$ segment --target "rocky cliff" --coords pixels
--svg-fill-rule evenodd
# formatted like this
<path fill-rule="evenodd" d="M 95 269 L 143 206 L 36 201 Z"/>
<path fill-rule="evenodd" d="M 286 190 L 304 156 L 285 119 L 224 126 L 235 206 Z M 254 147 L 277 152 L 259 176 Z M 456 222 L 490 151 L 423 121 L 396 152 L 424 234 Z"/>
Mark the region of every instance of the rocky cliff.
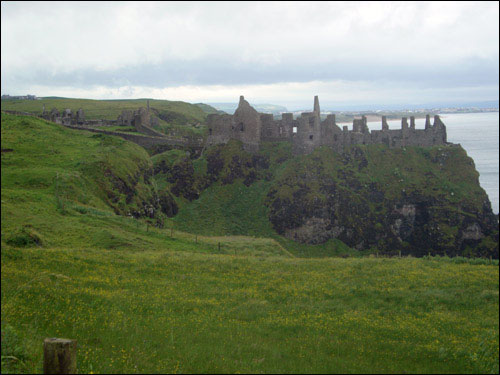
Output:
<path fill-rule="evenodd" d="M 410 254 L 417 256 L 437 254 L 498 257 L 498 222 L 485 191 L 480 187 L 473 161 L 460 146 L 448 145 L 429 147 L 406 147 L 399 149 L 390 149 L 383 145 L 360 145 L 350 147 L 346 152 L 338 153 L 326 147 L 319 148 L 309 155 L 294 156 L 285 145 L 271 144 L 264 147 L 256 154 L 247 153 L 237 141 L 224 145 L 219 145 L 208 150 L 202 159 L 203 169 L 189 185 L 189 197 L 199 199 L 208 186 L 226 186 L 241 180 L 246 187 L 260 181 L 266 181 L 262 202 L 266 207 L 267 218 L 277 234 L 301 243 L 320 244 L 332 239 L 340 240 L 354 249 L 392 254 Z M 199 215 L 193 212 L 204 208 L 193 206 L 189 208 L 191 217 L 181 214 L 186 222 L 192 223 L 204 216 L 224 216 L 212 206 L 211 211 Z M 179 186 L 174 175 L 185 176 L 177 170 L 183 165 L 187 172 L 190 162 L 185 159 L 168 173 L 173 186 Z M 182 191 L 174 193 L 182 197 Z"/>
<path fill-rule="evenodd" d="M 453 255 L 498 256 L 498 222 L 485 191 L 479 186 L 478 174 L 471 159 L 460 146 L 438 146 L 430 148 L 409 147 L 397 150 L 374 146 L 357 146 L 342 154 L 336 154 L 324 148 L 309 156 L 292 160 L 274 182 L 268 194 L 269 218 L 277 232 L 289 238 L 306 243 L 321 243 L 331 238 L 337 238 L 357 249 L 376 248 L 382 252 L 410 254 L 420 256 L 428 253 Z"/>

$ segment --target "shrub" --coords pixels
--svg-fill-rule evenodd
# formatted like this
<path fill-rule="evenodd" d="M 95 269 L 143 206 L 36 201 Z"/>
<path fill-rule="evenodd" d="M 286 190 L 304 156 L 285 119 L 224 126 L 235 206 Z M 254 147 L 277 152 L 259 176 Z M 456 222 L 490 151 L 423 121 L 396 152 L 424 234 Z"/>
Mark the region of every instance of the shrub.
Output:
<path fill-rule="evenodd" d="M 40 237 L 33 229 L 28 226 L 24 226 L 17 232 L 16 232 L 6 240 L 7 244 L 17 247 L 30 247 L 35 245 L 42 246 L 42 241 Z"/>

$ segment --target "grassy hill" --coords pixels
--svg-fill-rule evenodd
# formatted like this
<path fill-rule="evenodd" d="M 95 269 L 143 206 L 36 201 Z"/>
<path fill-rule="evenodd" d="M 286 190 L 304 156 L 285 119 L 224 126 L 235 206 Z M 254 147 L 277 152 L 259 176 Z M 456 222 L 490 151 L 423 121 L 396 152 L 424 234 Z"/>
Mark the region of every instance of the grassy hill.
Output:
<path fill-rule="evenodd" d="M 181 186 L 178 179 L 190 165 L 179 149 L 150 157 L 143 149 L 122 139 L 74 130 L 33 118 L 2 114 L 1 268 L 2 373 L 41 373 L 43 338 L 62 337 L 78 339 L 77 361 L 79 373 L 128 373 L 287 372 L 310 373 L 325 372 L 498 373 L 498 278 L 498 261 L 446 257 L 360 258 L 361 253 L 342 244 L 302 245 L 277 235 L 262 216 L 268 209 L 262 202 L 274 176 L 287 176 L 294 159 L 283 160 L 288 150 L 269 146 L 257 160 L 239 150 L 237 143 L 208 151 L 202 159 L 191 160 L 194 177 Z M 161 210 L 161 199 L 180 210 L 174 218 Z M 188 192 L 200 193 L 198 200 L 185 198 Z M 351 258 L 324 258 L 341 252 Z M 180 196 L 165 194 L 178 188 Z M 267 154 L 271 168 L 263 168 Z M 243 163 L 239 172 L 234 163 Z"/>
<path fill-rule="evenodd" d="M 47 111 L 56 108 L 61 112 L 68 108 L 75 112 L 80 108 L 84 109 L 85 119 L 90 120 L 102 119 L 109 120 L 116 120 L 123 110 L 128 110 L 132 111 L 147 106 L 147 99 L 119 100 L 98 100 L 51 97 L 47 97 L 40 100 L 17 100 L 13 99 L 1 100 L 1 109 L 14 111 L 34 113 L 38 115 L 42 113 L 44 104 Z M 151 99 L 149 100 L 152 115 L 158 118 L 158 124 L 155 129 L 166 134 L 187 135 L 202 135 L 206 132 L 204 124 L 207 114 L 218 112 L 213 108 L 204 104 L 192 104 L 180 101 L 157 100 Z M 129 131 L 134 129 L 125 129 L 121 127 L 120 131 L 128 130 Z"/>
<path fill-rule="evenodd" d="M 68 107 L 76 112 L 79 108 L 83 108 L 86 119 L 100 119 L 115 120 L 121 114 L 122 110 L 135 110 L 141 107 L 147 107 L 147 99 L 115 100 L 98 100 L 84 99 L 62 98 L 43 98 L 40 100 L 1 100 L 1 110 L 8 110 L 41 114 L 43 109 L 44 104 L 48 112 L 54 107 L 61 112 Z M 199 107 L 186 102 L 149 99 L 150 107 L 156 109 L 160 112 L 173 113 L 185 116 L 189 121 L 198 122 L 203 122 L 206 116 L 205 112 Z"/>

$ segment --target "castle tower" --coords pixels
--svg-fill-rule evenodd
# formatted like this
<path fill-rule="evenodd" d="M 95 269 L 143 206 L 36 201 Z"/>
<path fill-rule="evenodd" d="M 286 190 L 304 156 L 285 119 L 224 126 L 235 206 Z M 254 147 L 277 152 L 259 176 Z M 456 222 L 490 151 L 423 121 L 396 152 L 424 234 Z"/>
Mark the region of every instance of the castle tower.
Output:
<path fill-rule="evenodd" d="M 402 117 L 402 124 L 401 122 L 402 126 L 402 130 L 408 130 L 408 126 L 407 117 Z"/>
<path fill-rule="evenodd" d="M 257 151 L 261 140 L 262 124 L 260 114 L 245 100 L 243 96 L 240 96 L 239 104 L 232 118 L 232 126 L 235 130 L 230 137 L 243 141 L 244 147 L 247 151 Z"/>
<path fill-rule="evenodd" d="M 367 118 L 364 114 L 362 117 L 362 125 L 361 123 L 362 128 L 361 129 L 362 133 L 369 133 L 369 129 L 367 125 Z"/>
<path fill-rule="evenodd" d="M 389 126 L 388 125 L 386 116 L 382 116 L 382 130 L 389 130 Z"/>
<path fill-rule="evenodd" d="M 430 119 L 430 115 L 428 114 L 426 115 L 425 128 L 426 130 L 430 128 L 431 126 Z"/>
<path fill-rule="evenodd" d="M 440 144 L 446 144 L 447 142 L 447 133 L 445 124 L 442 122 L 439 115 L 435 115 L 434 118 L 434 132 Z"/>
<path fill-rule="evenodd" d="M 313 112 L 319 117 L 320 115 L 320 111 L 319 100 L 318 96 L 315 96 L 314 99 L 314 108 Z"/>
<path fill-rule="evenodd" d="M 435 127 L 439 127 L 443 124 L 441 120 L 439 115 L 435 115 L 434 118 L 434 122 L 433 126 Z"/>
<path fill-rule="evenodd" d="M 410 128 L 411 130 L 415 130 L 415 118 L 414 116 L 410 116 Z"/>

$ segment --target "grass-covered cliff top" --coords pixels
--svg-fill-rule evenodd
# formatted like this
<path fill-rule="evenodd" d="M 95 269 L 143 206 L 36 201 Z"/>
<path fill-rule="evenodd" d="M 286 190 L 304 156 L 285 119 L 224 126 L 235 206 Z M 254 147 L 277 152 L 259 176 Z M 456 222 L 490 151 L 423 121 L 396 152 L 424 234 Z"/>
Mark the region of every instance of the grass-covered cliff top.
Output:
<path fill-rule="evenodd" d="M 1 100 L 1 109 L 38 114 L 42 113 L 44 104 L 47 112 L 56 107 L 60 112 L 68 108 L 76 111 L 81 108 L 84 110 L 85 118 L 90 120 L 97 119 L 116 120 L 123 110 L 135 110 L 141 107 L 147 107 L 147 99 L 115 100 L 99 100 L 83 99 L 61 98 L 49 98 L 38 100 L 17 100 L 13 99 Z M 207 105 L 200 106 L 180 101 L 159 100 L 149 99 L 150 107 L 166 114 L 173 116 L 182 116 L 189 122 L 204 122 L 207 112 L 204 111 L 216 110 Z"/>

